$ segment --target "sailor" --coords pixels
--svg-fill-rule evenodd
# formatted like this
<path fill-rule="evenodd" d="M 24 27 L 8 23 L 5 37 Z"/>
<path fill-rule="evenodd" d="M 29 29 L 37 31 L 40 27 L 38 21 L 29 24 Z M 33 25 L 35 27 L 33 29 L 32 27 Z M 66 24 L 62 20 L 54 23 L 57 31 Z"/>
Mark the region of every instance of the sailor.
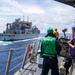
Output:
<path fill-rule="evenodd" d="M 57 32 L 57 28 L 55 28 L 54 31 L 54 33 L 53 33 L 56 38 L 58 39 L 59 35 L 58 30 Z"/>
<path fill-rule="evenodd" d="M 75 63 L 75 24 L 72 28 L 72 34 L 73 38 L 69 41 L 68 42 L 69 48 L 69 52 L 71 56 L 74 60 Z M 69 73 L 69 69 L 72 63 L 72 59 L 67 58 L 65 63 L 64 66 L 66 69 L 66 75 Z"/>
<path fill-rule="evenodd" d="M 47 35 L 42 39 L 41 46 L 41 57 L 43 57 L 44 61 L 43 59 L 43 64 L 42 71 L 41 75 L 48 75 L 49 69 L 53 70 L 51 71 L 51 75 L 59 75 L 58 64 L 57 55 L 60 53 L 61 47 L 58 41 L 59 40 L 55 40 L 57 39 L 53 36 L 53 29 L 52 28 L 48 28 L 47 33 Z"/>

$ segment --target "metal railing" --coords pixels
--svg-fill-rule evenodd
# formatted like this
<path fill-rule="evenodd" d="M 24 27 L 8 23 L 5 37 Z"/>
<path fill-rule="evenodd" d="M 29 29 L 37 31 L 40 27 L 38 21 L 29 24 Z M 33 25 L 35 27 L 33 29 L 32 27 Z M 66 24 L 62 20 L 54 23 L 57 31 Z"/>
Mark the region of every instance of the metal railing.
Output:
<path fill-rule="evenodd" d="M 9 53 L 8 58 L 8 60 L 4 62 L 0 62 L 0 64 L 7 64 L 6 67 L 6 71 L 5 72 L 1 72 L 0 75 L 9 75 L 9 72 L 13 70 L 20 65 L 22 66 L 19 68 L 24 69 L 24 65 L 25 67 L 27 60 L 26 62 L 27 58 L 28 50 L 28 46 L 29 44 L 26 46 L 25 53 L 17 57 L 12 59 L 13 52 L 19 50 L 23 48 L 25 48 L 25 46 L 18 48 L 13 49 L 13 48 L 9 50 L 5 51 L 0 51 L 0 53 L 8 52 Z M 11 62 L 21 58 L 22 57 L 23 57 L 23 61 L 17 64 L 17 65 L 10 69 L 10 66 Z M 37 51 L 40 46 L 40 41 L 38 41 L 38 45 L 36 47 L 36 42 L 33 43 L 33 50 L 35 50 L 36 49 Z"/>

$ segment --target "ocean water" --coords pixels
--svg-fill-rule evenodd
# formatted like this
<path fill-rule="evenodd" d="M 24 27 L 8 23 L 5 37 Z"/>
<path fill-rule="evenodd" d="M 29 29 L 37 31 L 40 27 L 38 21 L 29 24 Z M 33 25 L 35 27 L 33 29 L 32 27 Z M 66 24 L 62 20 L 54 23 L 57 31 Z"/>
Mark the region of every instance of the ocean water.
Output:
<path fill-rule="evenodd" d="M 5 41 L 7 42 L 0 41 L 0 62 L 6 62 L 8 60 L 8 52 L 1 53 L 1 51 L 4 51 L 12 49 L 10 48 L 16 49 L 14 48 L 19 48 L 23 46 L 25 46 L 26 48 L 27 44 L 31 43 L 32 45 L 34 41 L 35 42 L 36 42 L 37 45 L 39 43 L 37 43 L 39 39 L 41 39 L 41 37 L 43 37 L 47 34 L 45 33 L 41 33 L 38 38 L 32 39 L 23 40 L 15 41 Z M 24 54 L 25 52 L 25 48 L 23 48 L 17 51 L 14 51 L 12 57 L 13 60 L 14 58 L 19 56 L 20 55 Z M 15 60 L 17 61 L 12 61 L 10 65 L 10 70 L 12 68 L 19 63 L 23 61 L 23 57 L 20 57 L 22 58 Z M 6 65 L 6 63 L 4 64 L 0 64 L 0 73 L 3 72 L 5 72 L 6 68 L 7 63 Z M 20 69 L 21 65 L 19 67 L 15 68 L 15 69 L 10 71 L 9 74 L 9 75 L 13 75 L 16 71 Z M 67 36 L 71 36 L 70 32 L 69 34 L 68 32 Z M 63 38 L 63 34 L 60 34 L 60 38 L 62 36 Z M 4 75 L 5 74 L 0 74 L 0 75 Z"/>

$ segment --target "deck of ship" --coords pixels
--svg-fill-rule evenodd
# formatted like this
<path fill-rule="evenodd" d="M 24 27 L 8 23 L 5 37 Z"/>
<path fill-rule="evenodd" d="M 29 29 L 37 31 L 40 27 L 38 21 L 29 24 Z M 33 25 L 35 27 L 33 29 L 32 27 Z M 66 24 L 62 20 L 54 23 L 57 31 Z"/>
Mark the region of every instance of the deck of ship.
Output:
<path fill-rule="evenodd" d="M 40 42 L 39 42 L 37 50 L 38 50 L 37 55 L 36 59 L 35 57 L 35 62 L 31 63 L 29 61 L 26 65 L 25 63 L 23 68 L 22 68 L 13 75 L 41 75 L 42 68 L 39 68 L 37 63 L 39 62 L 37 62 L 38 58 L 39 53 L 40 54 L 39 50 L 40 44 Z M 74 75 L 75 75 L 74 60 L 73 62 L 69 72 L 70 74 L 67 75 Z M 60 67 L 60 64 L 64 58 L 65 57 L 58 56 L 58 64 Z M 51 70 L 50 70 L 48 75 L 51 75 Z M 73 69 L 73 73 L 71 70 Z M 40 58 L 39 60 L 41 60 Z M 36 54 L 35 53 L 35 55 L 36 55 Z M 72 72 L 72 74 L 71 73 Z"/>
<path fill-rule="evenodd" d="M 35 62 L 33 63 L 26 63 L 28 64 L 24 66 L 24 69 L 21 69 L 14 74 L 15 75 L 41 75 L 42 68 L 39 68 L 37 63 Z M 73 72 L 72 75 L 75 75 L 75 68 L 73 68 Z M 51 75 L 51 69 L 48 74 L 49 75 Z M 72 74 L 67 74 L 70 75 Z"/>
<path fill-rule="evenodd" d="M 38 61 L 38 56 L 40 56 L 40 54 L 39 50 L 40 52 L 41 40 L 38 40 L 37 44 L 35 41 L 33 44 L 28 44 L 26 47 L 26 45 L 22 47 L 14 49 L 11 49 L 7 51 L 0 51 L 0 53 L 9 52 L 8 58 L 9 59 L 5 62 L 0 62 L 0 64 L 5 64 L 6 63 L 6 71 L 5 72 L 1 72 L 0 75 L 41 75 L 42 68 L 39 68 L 37 62 L 38 64 L 37 59 Z M 32 48 L 31 51 L 33 51 L 33 53 L 35 57 L 35 62 L 32 63 L 28 62 L 30 58 L 28 60 L 28 53 L 30 52 L 27 50 L 32 47 L 30 47 L 29 46 L 29 45 L 33 47 Z M 21 55 L 19 55 L 19 56 L 12 59 L 12 58 L 14 51 L 22 50 L 23 47 L 25 51 L 25 53 Z M 18 63 L 17 62 L 17 66 L 16 64 L 13 68 L 9 68 L 11 67 L 10 63 L 11 65 L 12 61 L 14 61 L 18 59 L 21 59 L 21 57 L 23 58 L 22 62 Z M 19 67 L 20 71 L 19 69 L 15 74 L 13 73 L 14 74 L 9 74 L 9 72 L 13 70 L 18 66 L 20 65 L 21 63 L 20 69 Z M 58 58 L 58 63 L 59 67 L 62 59 L 63 60 L 62 56 L 61 58 L 59 58 L 60 56 Z M 69 74 L 70 75 L 75 75 L 75 68 L 73 71 L 73 74 Z M 50 70 L 48 75 L 51 75 L 51 70 Z M 72 68 L 72 66 L 70 72 L 71 73 L 72 71 L 71 72 Z M 40 58 L 39 60 L 41 60 Z M 22 57 L 22 56 L 23 56 L 24 57 Z M 72 64 L 73 64 L 73 63 L 72 62 Z M 74 68 L 74 65 L 73 66 Z"/>

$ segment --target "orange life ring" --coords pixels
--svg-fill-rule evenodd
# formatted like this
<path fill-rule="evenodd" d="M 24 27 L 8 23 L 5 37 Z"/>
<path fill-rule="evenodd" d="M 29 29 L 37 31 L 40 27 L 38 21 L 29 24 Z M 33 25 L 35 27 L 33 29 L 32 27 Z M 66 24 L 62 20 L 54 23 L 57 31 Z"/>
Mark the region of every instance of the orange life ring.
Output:
<path fill-rule="evenodd" d="M 28 54 L 28 58 L 30 58 L 32 54 L 30 51 Z"/>
<path fill-rule="evenodd" d="M 33 47 L 33 46 L 29 44 L 28 47 L 27 51 L 28 49 L 28 58 L 30 58 L 32 54 L 32 51 L 31 51 Z"/>
<path fill-rule="evenodd" d="M 31 45 L 29 43 L 28 47 L 27 51 L 28 49 L 28 53 L 31 49 Z"/>

